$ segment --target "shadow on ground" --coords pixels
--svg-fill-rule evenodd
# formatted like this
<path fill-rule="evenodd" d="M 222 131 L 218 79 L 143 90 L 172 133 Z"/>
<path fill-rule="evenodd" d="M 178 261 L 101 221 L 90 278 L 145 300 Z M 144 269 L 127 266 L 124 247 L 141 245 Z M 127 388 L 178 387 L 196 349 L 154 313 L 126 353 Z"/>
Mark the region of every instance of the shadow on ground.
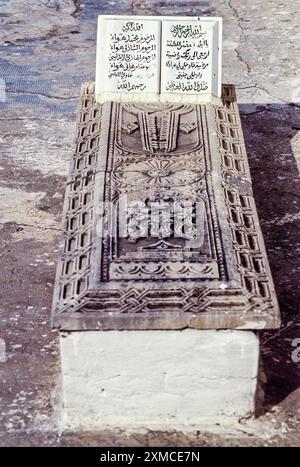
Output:
<path fill-rule="evenodd" d="M 264 332 L 260 334 L 264 371 L 266 375 L 265 396 L 265 408 L 267 409 L 279 403 L 300 386 L 300 363 L 293 361 L 294 339 L 300 338 L 299 306 L 300 300 L 299 277 L 299 253 L 300 249 L 299 226 L 300 222 L 299 159 L 297 164 L 295 148 L 300 143 L 300 110 L 297 106 L 277 104 L 259 105 L 239 105 L 252 179 L 254 195 L 267 251 L 281 312 L 282 326 L 277 332 Z"/>

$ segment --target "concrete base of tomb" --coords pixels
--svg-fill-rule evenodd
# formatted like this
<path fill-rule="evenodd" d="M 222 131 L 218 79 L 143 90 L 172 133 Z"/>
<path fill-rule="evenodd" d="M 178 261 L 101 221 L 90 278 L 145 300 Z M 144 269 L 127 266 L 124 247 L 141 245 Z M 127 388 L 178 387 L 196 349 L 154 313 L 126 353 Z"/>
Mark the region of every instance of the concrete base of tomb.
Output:
<path fill-rule="evenodd" d="M 254 415 L 259 363 L 259 344 L 257 336 L 252 331 L 224 330 L 184 330 L 180 331 L 88 331 L 61 333 L 62 401 L 60 420 L 62 430 L 81 430 L 126 429 L 131 430 L 154 429 L 163 430 L 178 429 L 188 431 L 201 427 L 212 428 L 221 425 L 233 424 L 244 417 Z"/>

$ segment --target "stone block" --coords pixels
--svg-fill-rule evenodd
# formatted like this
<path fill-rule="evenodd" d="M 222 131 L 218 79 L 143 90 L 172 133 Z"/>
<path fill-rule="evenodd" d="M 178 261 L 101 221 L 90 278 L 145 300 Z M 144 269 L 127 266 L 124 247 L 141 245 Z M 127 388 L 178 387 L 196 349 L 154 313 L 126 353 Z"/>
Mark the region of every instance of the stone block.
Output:
<path fill-rule="evenodd" d="M 255 334 L 250 331 L 220 330 L 144 331 L 128 331 L 88 331 L 61 333 L 62 395 L 61 424 L 63 430 L 97 430 L 118 428 L 131 430 L 152 429 L 175 429 L 192 430 L 203 426 L 209 429 L 215 427 L 217 423 L 224 425 L 231 424 L 254 413 L 259 354 L 259 342 Z"/>

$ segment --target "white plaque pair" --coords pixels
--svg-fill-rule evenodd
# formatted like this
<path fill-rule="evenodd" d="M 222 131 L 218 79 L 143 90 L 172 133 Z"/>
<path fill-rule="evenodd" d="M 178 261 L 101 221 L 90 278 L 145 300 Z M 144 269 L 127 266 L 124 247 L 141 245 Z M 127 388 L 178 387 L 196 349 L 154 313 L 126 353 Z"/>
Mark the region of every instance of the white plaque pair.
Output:
<path fill-rule="evenodd" d="M 222 18 L 216 17 L 210 17 L 116 16 L 99 16 L 98 25 L 96 72 L 96 97 L 98 102 L 104 102 L 108 100 L 121 101 L 162 101 L 195 103 L 208 101 L 221 96 Z"/>

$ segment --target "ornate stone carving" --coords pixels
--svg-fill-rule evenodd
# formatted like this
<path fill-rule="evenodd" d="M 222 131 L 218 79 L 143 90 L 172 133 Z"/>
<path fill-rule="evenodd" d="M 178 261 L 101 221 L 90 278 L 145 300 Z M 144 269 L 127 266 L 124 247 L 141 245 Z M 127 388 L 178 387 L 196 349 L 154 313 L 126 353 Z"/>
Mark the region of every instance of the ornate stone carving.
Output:
<path fill-rule="evenodd" d="M 223 106 L 150 103 L 95 103 L 93 82 L 83 85 L 77 124 L 76 150 L 72 160 L 64 211 L 64 232 L 55 290 L 53 310 L 54 325 L 68 330 L 81 329 L 178 329 L 187 327 L 202 328 L 271 328 L 279 325 L 279 312 L 251 189 L 251 181 L 233 86 L 223 86 Z"/>

